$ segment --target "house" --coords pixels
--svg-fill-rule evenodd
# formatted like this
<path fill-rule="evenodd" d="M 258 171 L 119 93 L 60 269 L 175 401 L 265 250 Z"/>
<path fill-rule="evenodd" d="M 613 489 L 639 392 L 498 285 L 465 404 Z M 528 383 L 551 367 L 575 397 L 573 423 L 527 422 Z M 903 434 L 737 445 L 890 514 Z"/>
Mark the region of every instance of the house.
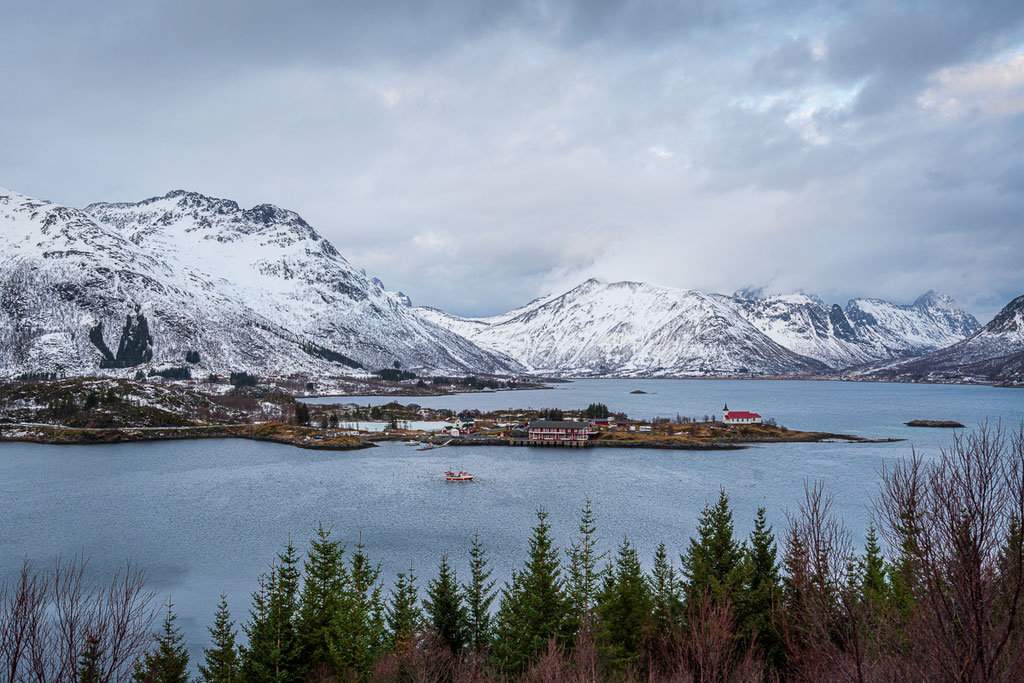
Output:
<path fill-rule="evenodd" d="M 596 431 L 589 422 L 537 420 L 528 425 L 529 441 L 579 442 L 587 442 Z"/>
<path fill-rule="evenodd" d="M 456 420 L 456 426 L 461 434 L 472 434 L 475 430 L 475 420 L 472 418 L 460 418 Z"/>
<path fill-rule="evenodd" d="M 730 411 L 726 403 L 723 409 L 723 414 L 722 421 L 728 425 L 755 424 L 762 424 L 762 418 L 760 414 L 743 411 Z"/>
<path fill-rule="evenodd" d="M 594 426 L 609 426 L 609 417 L 598 417 L 591 420 L 591 424 Z"/>

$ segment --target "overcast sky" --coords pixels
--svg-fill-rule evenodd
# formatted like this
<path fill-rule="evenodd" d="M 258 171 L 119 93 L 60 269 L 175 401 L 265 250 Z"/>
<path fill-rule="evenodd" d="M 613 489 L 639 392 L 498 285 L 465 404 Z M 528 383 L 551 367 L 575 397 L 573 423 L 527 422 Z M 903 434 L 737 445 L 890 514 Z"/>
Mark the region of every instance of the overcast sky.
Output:
<path fill-rule="evenodd" d="M 93 201 L 137 200 L 182 187 L 247 205 L 270 202 L 299 212 L 354 264 L 421 303 L 471 315 L 498 313 L 588 278 L 626 279 L 727 293 L 746 285 L 815 292 L 830 302 L 870 295 L 907 303 L 930 288 L 950 294 L 984 322 L 1024 288 L 1024 1 L 831 2 L 539 0 L 217 2 L 208 0 L 55 2 L 8 0 L 0 17 L 0 185 L 79 208 Z"/>

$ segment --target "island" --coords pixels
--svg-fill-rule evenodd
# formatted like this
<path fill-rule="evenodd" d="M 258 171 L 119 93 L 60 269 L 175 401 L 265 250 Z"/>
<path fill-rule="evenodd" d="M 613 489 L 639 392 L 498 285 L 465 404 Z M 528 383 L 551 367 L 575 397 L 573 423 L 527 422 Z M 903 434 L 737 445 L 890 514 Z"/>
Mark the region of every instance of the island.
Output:
<path fill-rule="evenodd" d="M 218 392 L 202 391 L 185 381 L 165 379 L 129 380 L 96 377 L 15 382 L 0 385 L 0 441 L 24 441 L 51 444 L 106 444 L 141 441 L 222 438 L 235 438 L 275 442 L 308 449 L 341 451 L 372 447 L 382 441 L 402 441 L 432 448 L 446 446 L 506 446 L 648 448 L 684 450 L 734 450 L 761 443 L 796 442 L 864 442 L 895 441 L 900 439 L 871 439 L 850 435 L 789 429 L 770 420 L 746 425 L 720 421 L 708 416 L 635 420 L 598 402 L 577 410 L 527 409 L 494 411 L 431 409 L 414 403 L 361 406 L 354 403 L 310 404 L 276 387 L 244 386 L 224 387 Z"/>
<path fill-rule="evenodd" d="M 941 420 L 916 419 L 903 423 L 907 426 L 914 427 L 937 428 L 955 428 L 962 429 L 966 426 L 957 421 Z"/>

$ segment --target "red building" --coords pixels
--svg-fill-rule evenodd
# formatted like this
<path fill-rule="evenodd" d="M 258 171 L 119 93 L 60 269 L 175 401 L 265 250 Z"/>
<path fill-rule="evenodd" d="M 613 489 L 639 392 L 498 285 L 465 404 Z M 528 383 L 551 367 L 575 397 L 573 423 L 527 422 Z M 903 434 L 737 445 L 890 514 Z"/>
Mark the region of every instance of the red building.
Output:
<path fill-rule="evenodd" d="M 596 432 L 590 423 L 585 422 L 565 421 L 537 420 L 528 425 L 529 441 L 576 442 L 586 442 Z"/>
<path fill-rule="evenodd" d="M 723 410 L 723 422 L 726 424 L 762 424 L 762 418 L 760 414 L 743 411 L 729 411 L 727 404 Z"/>

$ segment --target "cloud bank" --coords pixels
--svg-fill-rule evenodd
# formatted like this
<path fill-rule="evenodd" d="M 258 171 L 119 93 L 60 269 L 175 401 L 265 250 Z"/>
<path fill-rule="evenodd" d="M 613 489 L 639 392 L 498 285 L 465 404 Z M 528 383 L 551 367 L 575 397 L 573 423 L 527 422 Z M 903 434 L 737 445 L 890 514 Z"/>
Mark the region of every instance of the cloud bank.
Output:
<path fill-rule="evenodd" d="M 863 294 L 908 302 L 930 287 L 951 294 L 984 321 L 1024 288 L 1024 5 L 1019 2 L 880 2 L 790 3 L 627 1 L 422 2 L 107 2 L 13 3 L 0 23 L 0 65 L 5 76 L 0 108 L 0 184 L 70 205 L 138 199 L 182 187 L 251 204 L 273 202 L 297 211 L 337 245 L 350 261 L 422 303 L 469 315 L 494 314 L 591 276 L 727 292 L 748 284 L 813 291 L 832 302 Z"/>

